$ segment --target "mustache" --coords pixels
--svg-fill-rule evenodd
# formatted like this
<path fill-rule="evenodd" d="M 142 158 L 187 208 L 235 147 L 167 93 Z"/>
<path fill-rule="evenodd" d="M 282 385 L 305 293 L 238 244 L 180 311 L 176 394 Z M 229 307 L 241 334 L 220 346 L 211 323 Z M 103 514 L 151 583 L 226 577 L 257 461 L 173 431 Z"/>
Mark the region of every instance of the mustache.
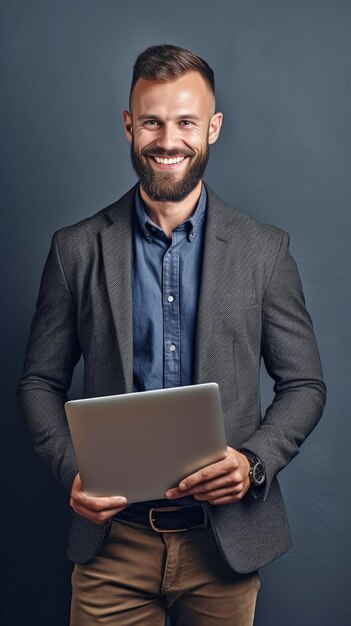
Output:
<path fill-rule="evenodd" d="M 183 156 L 185 157 L 190 156 L 194 156 L 194 152 L 189 150 L 187 151 L 176 149 L 166 151 L 160 148 L 153 148 L 155 149 L 148 148 L 150 149 L 145 149 L 140 152 L 144 156 L 154 156 L 166 158 L 171 158 Z"/>

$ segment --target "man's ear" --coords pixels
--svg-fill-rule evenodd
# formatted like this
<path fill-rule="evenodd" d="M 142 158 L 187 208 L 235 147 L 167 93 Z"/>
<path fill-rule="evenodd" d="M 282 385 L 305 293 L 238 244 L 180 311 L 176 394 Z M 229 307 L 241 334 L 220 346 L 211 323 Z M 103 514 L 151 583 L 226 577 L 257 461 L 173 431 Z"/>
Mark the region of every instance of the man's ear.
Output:
<path fill-rule="evenodd" d="M 127 139 L 131 142 L 133 137 L 132 119 L 131 115 L 129 111 L 125 110 L 124 112 L 123 110 L 123 119 L 124 127 Z"/>
<path fill-rule="evenodd" d="M 219 136 L 222 124 L 223 119 L 223 115 L 221 112 L 217 112 L 212 116 L 209 127 L 208 136 L 208 144 L 212 144 L 216 142 Z"/>

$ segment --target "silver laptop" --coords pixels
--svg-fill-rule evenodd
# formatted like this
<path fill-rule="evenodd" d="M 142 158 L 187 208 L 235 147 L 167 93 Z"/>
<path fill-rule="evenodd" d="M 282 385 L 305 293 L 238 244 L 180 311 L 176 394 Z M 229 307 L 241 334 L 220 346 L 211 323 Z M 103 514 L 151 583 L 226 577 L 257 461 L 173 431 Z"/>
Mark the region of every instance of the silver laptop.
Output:
<path fill-rule="evenodd" d="M 101 496 L 116 495 L 125 496 L 129 503 L 162 498 L 167 489 L 178 484 L 181 479 L 203 467 L 224 458 L 226 454 L 226 444 L 218 384 L 208 383 L 190 386 L 69 401 L 64 404 L 84 490 L 87 494 Z"/>

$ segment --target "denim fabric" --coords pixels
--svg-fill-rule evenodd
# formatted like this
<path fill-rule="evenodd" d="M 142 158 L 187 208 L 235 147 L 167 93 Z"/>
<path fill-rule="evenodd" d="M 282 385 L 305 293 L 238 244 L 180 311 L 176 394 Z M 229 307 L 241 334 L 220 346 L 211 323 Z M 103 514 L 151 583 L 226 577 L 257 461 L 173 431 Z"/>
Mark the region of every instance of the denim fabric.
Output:
<path fill-rule="evenodd" d="M 133 274 L 132 283 L 133 305 L 133 391 L 140 391 L 187 385 L 193 384 L 194 355 L 197 309 L 200 284 L 204 229 L 203 225 L 206 211 L 206 192 L 203 186 L 197 206 L 191 217 L 174 230 L 171 239 L 148 217 L 147 211 L 138 190 L 136 194 L 136 219 L 133 242 Z"/>

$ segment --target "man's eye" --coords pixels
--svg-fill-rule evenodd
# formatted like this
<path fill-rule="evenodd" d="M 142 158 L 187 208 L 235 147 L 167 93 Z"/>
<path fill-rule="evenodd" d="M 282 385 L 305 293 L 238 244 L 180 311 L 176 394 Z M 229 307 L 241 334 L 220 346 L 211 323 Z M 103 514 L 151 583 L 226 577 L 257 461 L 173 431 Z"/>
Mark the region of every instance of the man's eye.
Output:
<path fill-rule="evenodd" d="M 187 120 L 182 120 L 181 119 L 180 124 L 185 126 L 189 126 L 193 123 L 191 121 Z"/>
<path fill-rule="evenodd" d="M 160 123 L 156 120 L 148 120 L 144 123 L 147 125 L 152 125 L 150 126 L 157 125 Z"/>

